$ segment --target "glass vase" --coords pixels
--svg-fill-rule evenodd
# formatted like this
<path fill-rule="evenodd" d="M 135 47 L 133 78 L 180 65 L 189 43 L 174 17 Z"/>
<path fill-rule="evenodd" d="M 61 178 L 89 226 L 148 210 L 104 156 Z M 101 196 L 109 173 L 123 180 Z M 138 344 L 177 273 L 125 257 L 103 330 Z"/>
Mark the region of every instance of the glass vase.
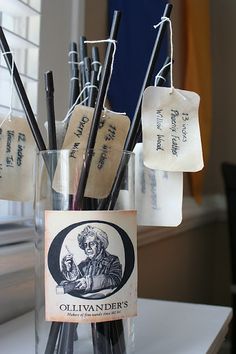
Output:
<path fill-rule="evenodd" d="M 130 152 L 94 150 L 81 154 L 80 159 L 75 159 L 70 150 L 38 152 L 36 164 L 35 203 L 36 252 L 35 283 L 36 302 L 35 307 L 35 329 L 36 336 L 35 353 L 40 354 L 90 354 L 128 354 L 135 353 L 134 326 L 133 318 L 136 314 L 137 296 L 136 235 L 136 215 L 134 209 L 134 154 Z M 120 177 L 118 184 L 119 193 L 109 194 L 118 173 Z"/>

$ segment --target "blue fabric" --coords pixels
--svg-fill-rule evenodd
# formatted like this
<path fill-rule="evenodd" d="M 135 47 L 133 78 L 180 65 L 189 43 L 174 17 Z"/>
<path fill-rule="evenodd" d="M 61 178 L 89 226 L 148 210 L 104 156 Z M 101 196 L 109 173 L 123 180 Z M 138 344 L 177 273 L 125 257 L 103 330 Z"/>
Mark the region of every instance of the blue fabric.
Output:
<path fill-rule="evenodd" d="M 118 40 L 116 56 L 114 64 L 113 72 L 108 94 L 109 99 L 113 110 L 120 112 L 126 112 L 131 119 L 132 119 L 143 82 L 158 29 L 154 29 L 153 25 L 159 23 L 163 14 L 167 1 L 163 0 L 109 0 L 108 5 L 109 27 L 111 24 L 114 10 L 120 10 L 122 14 L 118 36 Z M 168 52 L 168 37 L 166 34 L 163 41 L 156 69 L 156 73 L 162 67 Z"/>

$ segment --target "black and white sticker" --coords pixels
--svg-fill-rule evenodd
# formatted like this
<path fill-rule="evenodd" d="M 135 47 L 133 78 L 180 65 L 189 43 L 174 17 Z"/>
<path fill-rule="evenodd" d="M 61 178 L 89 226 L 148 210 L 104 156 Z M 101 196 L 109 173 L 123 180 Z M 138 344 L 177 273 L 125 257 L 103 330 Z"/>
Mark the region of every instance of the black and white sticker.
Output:
<path fill-rule="evenodd" d="M 46 320 L 64 322 L 98 322 L 115 320 L 135 316 L 137 312 L 137 263 L 136 259 L 137 237 L 136 211 L 130 210 L 126 211 L 45 211 L 45 286 Z"/>

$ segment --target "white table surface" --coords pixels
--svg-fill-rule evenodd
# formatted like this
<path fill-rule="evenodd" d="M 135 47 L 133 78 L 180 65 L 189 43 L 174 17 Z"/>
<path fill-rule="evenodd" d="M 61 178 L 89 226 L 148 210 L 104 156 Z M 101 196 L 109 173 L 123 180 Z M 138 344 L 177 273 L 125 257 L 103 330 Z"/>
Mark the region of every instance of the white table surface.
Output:
<path fill-rule="evenodd" d="M 228 307 L 213 306 L 155 300 L 139 299 L 139 314 L 135 321 L 136 335 L 136 347 L 135 354 L 192 354 L 217 353 L 223 342 L 226 334 L 228 330 L 228 326 L 232 317 L 232 309 Z M 0 325 L 0 353 L 5 354 L 34 354 L 34 313 L 30 312 L 16 319 Z"/>

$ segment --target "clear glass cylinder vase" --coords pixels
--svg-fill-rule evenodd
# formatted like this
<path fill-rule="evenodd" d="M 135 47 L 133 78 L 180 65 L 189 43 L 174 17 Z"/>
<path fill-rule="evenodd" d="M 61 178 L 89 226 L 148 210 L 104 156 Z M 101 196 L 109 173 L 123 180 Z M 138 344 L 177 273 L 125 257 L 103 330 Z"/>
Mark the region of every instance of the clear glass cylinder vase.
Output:
<path fill-rule="evenodd" d="M 35 205 L 36 250 L 35 287 L 36 302 L 35 307 L 36 344 L 35 353 L 40 354 L 88 354 L 128 354 L 135 353 L 135 334 L 133 317 L 136 311 L 137 289 L 136 245 L 134 199 L 134 154 L 130 152 L 94 150 L 82 154 L 80 159 L 74 159 L 71 150 L 39 151 L 36 162 Z M 114 182 L 117 188 L 110 194 Z"/>

